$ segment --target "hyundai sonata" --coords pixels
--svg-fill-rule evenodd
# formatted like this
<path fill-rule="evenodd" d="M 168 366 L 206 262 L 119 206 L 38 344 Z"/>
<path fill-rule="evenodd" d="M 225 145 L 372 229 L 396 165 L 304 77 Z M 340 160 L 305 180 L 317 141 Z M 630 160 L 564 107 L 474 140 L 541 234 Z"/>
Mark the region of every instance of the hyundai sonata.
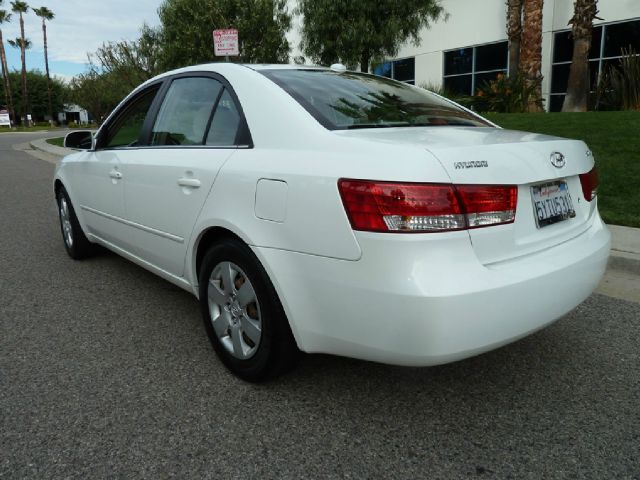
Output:
<path fill-rule="evenodd" d="M 332 68 L 261 65 L 209 64 L 173 71 L 152 79 L 134 90 L 112 113 L 93 137 L 89 132 L 74 132 L 65 139 L 65 145 L 84 150 L 62 159 L 55 173 L 54 184 L 64 245 L 72 259 L 85 258 L 100 244 L 194 294 L 200 301 L 208 335 L 222 362 L 237 375 L 252 382 L 271 377 L 293 366 L 300 352 L 322 352 L 399 365 L 424 366 L 454 361 L 502 346 L 544 327 L 573 309 L 593 292 L 605 269 L 611 238 L 597 211 L 597 178 L 593 155 L 583 142 L 503 129 L 453 102 L 414 86 L 375 76 Z"/>

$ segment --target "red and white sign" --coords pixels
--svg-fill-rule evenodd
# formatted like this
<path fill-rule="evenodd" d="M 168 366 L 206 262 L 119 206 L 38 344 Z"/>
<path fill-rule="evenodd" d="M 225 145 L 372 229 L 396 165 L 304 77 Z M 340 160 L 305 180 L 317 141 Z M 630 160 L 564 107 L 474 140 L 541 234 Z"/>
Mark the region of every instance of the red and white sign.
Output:
<path fill-rule="evenodd" d="M 214 52 L 216 56 L 239 56 L 238 30 L 234 29 L 220 29 L 213 31 L 214 47 Z"/>

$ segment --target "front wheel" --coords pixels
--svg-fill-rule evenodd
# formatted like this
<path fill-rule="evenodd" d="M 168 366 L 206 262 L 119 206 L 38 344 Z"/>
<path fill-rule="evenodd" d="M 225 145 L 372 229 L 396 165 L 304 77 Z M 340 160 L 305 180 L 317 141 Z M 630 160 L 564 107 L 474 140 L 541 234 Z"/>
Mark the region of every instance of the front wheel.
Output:
<path fill-rule="evenodd" d="M 95 245 L 89 241 L 82 230 L 73 206 L 67 193 L 64 188 L 60 188 L 56 196 L 61 230 L 66 251 L 71 258 L 78 260 L 88 257 L 95 253 Z"/>
<path fill-rule="evenodd" d="M 225 239 L 210 248 L 203 260 L 200 275 L 200 299 L 206 331 L 216 352 L 226 367 L 238 376 L 248 381 L 259 381 L 274 377 L 295 366 L 299 353 L 282 307 L 272 284 L 263 268 L 253 253 L 246 245 L 235 239 Z"/>

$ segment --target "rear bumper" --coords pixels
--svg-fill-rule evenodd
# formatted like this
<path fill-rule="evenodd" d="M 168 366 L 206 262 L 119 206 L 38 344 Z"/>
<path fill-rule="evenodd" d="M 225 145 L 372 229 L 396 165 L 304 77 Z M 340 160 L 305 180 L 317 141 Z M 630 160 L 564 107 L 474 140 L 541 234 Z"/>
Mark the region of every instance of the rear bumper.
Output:
<path fill-rule="evenodd" d="M 490 350 L 518 339 L 549 324 L 574 308 L 589 296 L 598 284 L 605 270 L 610 248 L 610 233 L 596 213 L 590 228 L 577 237 L 541 252 L 490 265 L 482 265 L 474 253 L 467 232 L 432 235 L 393 235 L 361 233 L 357 235 L 363 254 L 359 261 L 346 261 L 272 249 L 254 248 L 278 290 L 300 349 L 309 352 L 322 352 L 399 365 L 424 366 L 450 362 Z"/>

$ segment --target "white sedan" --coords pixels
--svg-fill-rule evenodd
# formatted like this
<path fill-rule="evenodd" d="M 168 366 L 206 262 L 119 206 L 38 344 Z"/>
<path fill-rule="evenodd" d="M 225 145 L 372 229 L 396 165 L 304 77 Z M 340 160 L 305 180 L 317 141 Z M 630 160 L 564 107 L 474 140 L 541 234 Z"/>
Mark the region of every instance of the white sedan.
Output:
<path fill-rule="evenodd" d="M 502 129 L 478 115 L 425 90 L 384 78 L 332 68 L 289 66 L 209 64 L 169 72 L 140 85 L 112 113 L 93 138 L 88 131 L 69 134 L 65 145 L 85 150 L 66 157 L 55 171 L 54 185 L 65 247 L 72 259 L 84 258 L 100 244 L 194 294 L 200 301 L 209 338 L 223 363 L 238 376 L 251 381 L 267 379 L 295 365 L 300 352 L 321 352 L 401 365 L 424 366 L 454 361 L 493 349 L 536 331 L 569 312 L 591 294 L 605 271 L 611 238 L 597 211 L 597 177 L 592 154 L 583 142 Z"/>

